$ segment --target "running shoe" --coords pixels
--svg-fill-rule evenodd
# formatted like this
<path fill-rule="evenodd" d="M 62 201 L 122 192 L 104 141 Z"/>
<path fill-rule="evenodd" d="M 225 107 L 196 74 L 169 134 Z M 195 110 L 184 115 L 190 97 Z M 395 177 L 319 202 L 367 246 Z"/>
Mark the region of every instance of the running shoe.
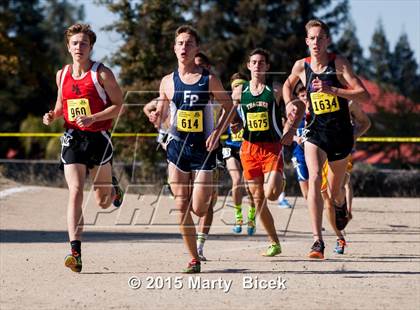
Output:
<path fill-rule="evenodd" d="M 336 246 L 334 250 L 335 253 L 340 254 L 344 254 L 344 249 L 346 245 L 346 243 L 345 239 L 337 239 Z"/>
<path fill-rule="evenodd" d="M 112 178 L 112 184 L 115 191 L 115 194 L 113 198 L 113 205 L 118 208 L 119 207 L 121 206 L 124 198 L 124 192 L 119 185 L 119 183 L 116 177 L 114 175 Z"/>
<path fill-rule="evenodd" d="M 336 224 L 337 229 L 341 231 L 341 230 L 345 229 L 345 228 L 349 221 L 349 219 L 347 207 L 347 203 L 345 201 L 344 203 L 341 207 L 335 206 L 334 205 L 335 210 Z"/>
<path fill-rule="evenodd" d="M 281 248 L 280 244 L 271 244 L 267 250 L 267 251 L 262 253 L 262 256 L 268 257 L 272 257 L 277 255 L 281 253 Z"/>
<path fill-rule="evenodd" d="M 76 272 L 80 273 L 82 269 L 82 264 L 81 255 L 76 251 L 72 249 L 72 253 L 66 256 L 65 259 L 65 266 L 69 268 L 74 272 Z"/>
<path fill-rule="evenodd" d="M 199 260 L 193 259 L 189 262 L 187 268 L 183 269 L 182 273 L 200 273 L 201 271 L 201 264 Z"/>
<path fill-rule="evenodd" d="M 207 260 L 203 253 L 203 248 L 198 248 L 197 250 L 199 258 L 200 258 L 200 261 L 207 261 Z"/>
<path fill-rule="evenodd" d="M 308 256 L 309 258 L 320 259 L 324 259 L 324 252 L 325 246 L 323 241 L 322 240 L 319 240 L 315 241 L 311 248 L 311 251 Z"/>
<path fill-rule="evenodd" d="M 283 199 L 278 201 L 278 207 L 281 208 L 292 208 L 292 206 L 286 198 Z"/>
<path fill-rule="evenodd" d="M 242 228 L 243 222 L 242 220 L 236 220 L 236 222 L 232 230 L 233 230 L 234 233 L 238 233 L 238 234 L 242 232 Z"/>
<path fill-rule="evenodd" d="M 250 236 L 254 235 L 256 231 L 256 226 L 255 219 L 251 220 L 248 221 L 247 230 L 247 234 Z"/>

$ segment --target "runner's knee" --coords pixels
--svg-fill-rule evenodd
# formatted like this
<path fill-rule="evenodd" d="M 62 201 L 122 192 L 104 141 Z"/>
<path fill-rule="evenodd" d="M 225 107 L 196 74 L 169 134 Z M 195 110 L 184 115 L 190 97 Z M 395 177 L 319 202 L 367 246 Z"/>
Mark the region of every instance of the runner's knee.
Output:
<path fill-rule="evenodd" d="M 72 197 L 73 199 L 78 198 L 83 198 L 83 187 L 79 186 L 69 186 L 69 196 L 70 200 Z"/>

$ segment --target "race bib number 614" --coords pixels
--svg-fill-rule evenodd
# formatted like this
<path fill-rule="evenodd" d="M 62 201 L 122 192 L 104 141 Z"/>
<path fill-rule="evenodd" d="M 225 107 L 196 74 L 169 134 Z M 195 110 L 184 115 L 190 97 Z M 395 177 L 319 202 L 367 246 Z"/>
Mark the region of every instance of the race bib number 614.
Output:
<path fill-rule="evenodd" d="M 189 132 L 203 132 L 203 111 L 194 111 L 178 110 L 177 117 L 177 129 L 178 131 Z"/>

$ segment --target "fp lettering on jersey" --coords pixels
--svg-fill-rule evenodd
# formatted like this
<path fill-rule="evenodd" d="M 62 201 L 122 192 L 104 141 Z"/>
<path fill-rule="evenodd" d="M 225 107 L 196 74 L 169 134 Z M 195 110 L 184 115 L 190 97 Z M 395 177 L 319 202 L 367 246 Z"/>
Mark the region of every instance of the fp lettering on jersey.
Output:
<path fill-rule="evenodd" d="M 199 96 L 196 94 L 191 94 L 191 92 L 190 90 L 186 90 L 185 92 L 184 90 L 184 103 L 187 104 L 189 100 L 189 105 L 191 106 L 199 100 Z"/>

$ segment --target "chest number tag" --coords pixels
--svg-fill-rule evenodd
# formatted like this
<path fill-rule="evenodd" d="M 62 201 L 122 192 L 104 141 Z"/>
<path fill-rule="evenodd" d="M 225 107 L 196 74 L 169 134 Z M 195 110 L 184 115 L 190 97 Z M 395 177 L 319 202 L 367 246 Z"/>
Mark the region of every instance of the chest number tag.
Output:
<path fill-rule="evenodd" d="M 80 115 L 89 116 L 91 115 L 91 112 L 89 104 L 89 100 L 85 98 L 81 98 L 79 99 L 68 99 L 67 101 L 68 113 L 68 117 L 69 121 L 74 121 L 76 117 Z"/>
<path fill-rule="evenodd" d="M 241 129 L 239 132 L 235 133 L 232 132 L 231 135 L 231 141 L 234 142 L 242 142 L 243 140 L 243 131 L 245 130 Z"/>
<path fill-rule="evenodd" d="M 248 112 L 247 115 L 247 122 L 248 130 L 252 132 L 255 131 L 265 131 L 269 130 L 269 125 L 268 112 L 256 112 L 252 113 Z"/>
<path fill-rule="evenodd" d="M 177 129 L 178 131 L 187 132 L 203 132 L 203 111 L 194 111 L 178 110 L 177 115 Z"/>
<path fill-rule="evenodd" d="M 339 102 L 337 97 L 338 96 L 329 94 L 323 93 L 312 93 L 310 94 L 312 105 L 313 110 L 316 115 L 334 112 L 340 110 Z"/>

